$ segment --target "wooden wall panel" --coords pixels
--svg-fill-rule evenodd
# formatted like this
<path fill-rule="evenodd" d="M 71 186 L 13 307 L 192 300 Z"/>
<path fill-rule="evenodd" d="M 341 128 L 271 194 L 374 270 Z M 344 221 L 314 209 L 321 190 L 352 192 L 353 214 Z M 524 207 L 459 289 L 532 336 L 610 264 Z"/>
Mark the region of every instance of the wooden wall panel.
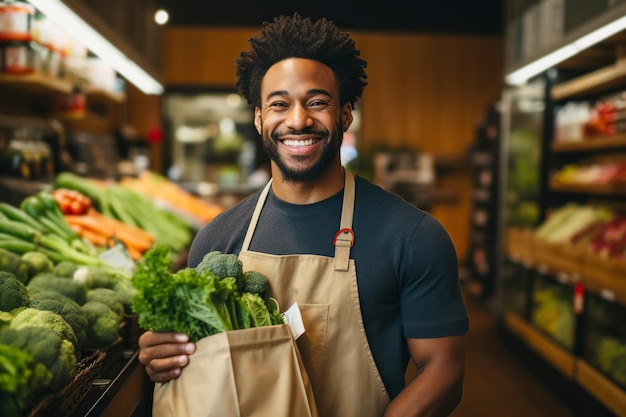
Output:
<path fill-rule="evenodd" d="M 235 81 L 235 60 L 241 51 L 249 48 L 248 39 L 257 32 L 253 29 L 221 28 L 170 28 L 165 32 L 163 74 L 165 84 L 169 86 L 195 86 L 233 89 Z"/>
<path fill-rule="evenodd" d="M 435 35 L 429 34 L 352 32 L 362 57 L 368 61 L 368 84 L 361 101 L 356 104 L 362 115 L 362 137 L 359 146 L 361 150 L 379 142 L 398 147 L 406 147 L 439 155 L 462 155 L 474 138 L 475 126 L 481 120 L 488 105 L 499 97 L 503 85 L 504 41 L 496 37 Z M 167 85 L 221 88 L 234 88 L 235 76 L 235 60 L 241 50 L 249 49 L 248 39 L 257 32 L 256 28 L 229 29 L 225 28 L 170 28 L 165 31 L 164 76 Z M 435 206 L 432 211 L 450 233 L 460 258 L 465 256 L 469 230 L 471 177 L 465 170 L 442 180 L 442 185 L 459 195 L 459 203 Z"/>

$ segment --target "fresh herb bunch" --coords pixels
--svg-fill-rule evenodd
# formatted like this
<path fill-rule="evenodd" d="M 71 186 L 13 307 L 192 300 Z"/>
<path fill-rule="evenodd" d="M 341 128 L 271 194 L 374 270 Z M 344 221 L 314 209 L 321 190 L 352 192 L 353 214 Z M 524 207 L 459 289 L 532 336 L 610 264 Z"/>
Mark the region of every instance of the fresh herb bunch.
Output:
<path fill-rule="evenodd" d="M 157 245 L 144 254 L 142 260 L 138 262 L 131 281 L 137 292 L 132 301 L 132 311 L 137 314 L 139 327 L 156 331 L 172 331 L 187 334 L 192 341 L 221 332 L 283 323 L 282 316 L 269 311 L 266 303 L 258 294 L 239 293 L 236 277 L 220 277 L 209 270 L 200 270 L 193 268 L 184 268 L 172 274 L 172 261 L 170 251 L 163 245 Z"/>

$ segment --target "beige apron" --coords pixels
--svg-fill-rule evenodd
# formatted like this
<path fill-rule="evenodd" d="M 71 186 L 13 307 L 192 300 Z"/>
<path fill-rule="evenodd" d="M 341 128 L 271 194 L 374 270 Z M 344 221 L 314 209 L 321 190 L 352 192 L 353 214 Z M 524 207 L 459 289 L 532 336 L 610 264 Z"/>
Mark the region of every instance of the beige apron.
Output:
<path fill-rule="evenodd" d="M 354 237 L 351 229 L 354 204 L 354 177 L 346 171 L 343 205 L 340 228 L 335 237 L 336 246 L 335 259 L 314 255 L 291 255 L 281 256 L 249 251 L 249 247 L 258 219 L 271 185 L 271 180 L 261 194 L 248 229 L 239 257 L 243 262 L 244 270 L 254 270 L 264 273 L 270 281 L 272 296 L 277 300 L 283 312 L 295 302 L 300 306 L 306 333 L 296 341 L 312 385 L 320 416 L 325 417 L 381 417 L 390 401 L 375 363 L 367 341 L 361 314 L 354 260 L 350 260 L 350 250 Z"/>

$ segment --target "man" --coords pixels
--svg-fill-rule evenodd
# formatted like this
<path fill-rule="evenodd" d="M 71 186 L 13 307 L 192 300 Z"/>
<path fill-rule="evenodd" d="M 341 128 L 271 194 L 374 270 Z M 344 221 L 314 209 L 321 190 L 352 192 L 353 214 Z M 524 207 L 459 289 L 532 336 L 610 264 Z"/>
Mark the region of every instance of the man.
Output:
<path fill-rule="evenodd" d="M 238 254 L 246 270 L 260 271 L 269 277 L 272 293 L 283 310 L 298 301 L 307 332 L 297 340 L 313 389 L 321 417 L 448 416 L 461 400 L 465 360 L 464 336 L 468 329 L 468 318 L 460 291 L 455 250 L 444 228 L 429 214 L 342 168 L 339 151 L 343 135 L 352 122 L 352 111 L 367 82 L 364 62 L 350 37 L 325 18 L 315 21 L 296 15 L 274 19 L 251 41 L 252 48 L 237 59 L 237 88 L 255 108 L 254 124 L 271 159 L 272 180 L 268 187 L 220 215 L 199 232 L 190 249 L 189 266 L 196 266 L 207 252 L 214 250 Z M 152 380 L 162 382 L 178 377 L 196 348 L 183 334 L 145 332 L 139 340 L 140 360 Z M 405 387 L 404 375 L 410 359 L 415 365 L 418 375 Z"/>

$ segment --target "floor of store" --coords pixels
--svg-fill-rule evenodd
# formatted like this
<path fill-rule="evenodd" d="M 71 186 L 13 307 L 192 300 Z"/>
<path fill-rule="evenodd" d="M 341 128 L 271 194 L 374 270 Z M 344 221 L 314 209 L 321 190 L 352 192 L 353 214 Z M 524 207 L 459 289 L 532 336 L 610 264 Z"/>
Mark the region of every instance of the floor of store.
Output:
<path fill-rule="evenodd" d="M 552 391 L 538 376 L 527 369 L 521 359 L 509 349 L 498 334 L 495 315 L 488 306 L 473 296 L 466 293 L 465 298 L 470 317 L 470 331 L 467 337 L 467 360 L 463 400 L 450 417 L 573 417 L 574 415 L 565 402 Z"/>

